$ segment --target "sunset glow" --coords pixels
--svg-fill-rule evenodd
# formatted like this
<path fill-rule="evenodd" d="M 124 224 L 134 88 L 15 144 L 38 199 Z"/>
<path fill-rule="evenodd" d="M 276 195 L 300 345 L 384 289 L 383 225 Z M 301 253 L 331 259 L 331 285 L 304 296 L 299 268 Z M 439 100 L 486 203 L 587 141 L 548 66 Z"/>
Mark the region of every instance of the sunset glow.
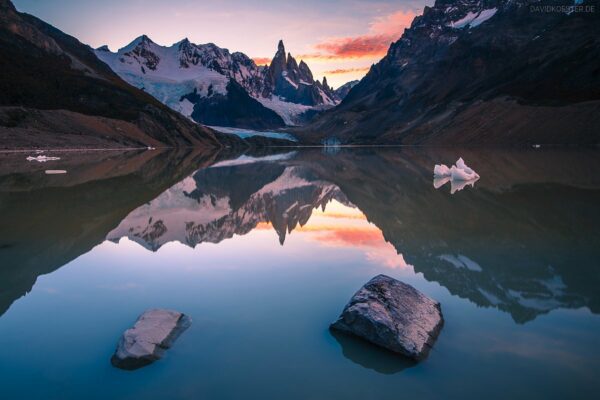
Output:
<path fill-rule="evenodd" d="M 275 53 L 278 40 L 283 39 L 287 50 L 298 59 L 308 63 L 316 80 L 327 76 L 330 85 L 336 87 L 365 75 L 371 65 L 379 61 L 386 53 L 390 43 L 396 41 L 415 16 L 432 0 L 384 0 L 373 2 L 362 0 L 351 2 L 336 0 L 324 2 L 309 0 L 301 3 L 270 1 L 251 1 L 227 0 L 216 2 L 177 0 L 167 2 L 155 0 L 107 0 L 103 2 L 66 0 L 43 2 L 35 0 L 14 0 L 19 10 L 38 16 L 93 47 L 107 45 L 114 51 L 126 45 L 139 35 L 146 34 L 157 44 L 170 45 L 186 37 L 194 43 L 214 43 L 233 52 L 240 51 L 253 58 L 258 65 L 267 65 Z"/>
<path fill-rule="evenodd" d="M 328 203 L 325 210 L 317 209 L 313 210 L 312 216 L 304 226 L 297 226 L 292 230 L 291 235 L 301 234 L 311 241 L 316 242 L 323 246 L 358 250 L 363 253 L 366 260 L 374 263 L 383 265 L 389 268 L 405 268 L 410 266 L 405 262 L 402 254 L 398 254 L 393 245 L 387 242 L 378 227 L 368 221 L 365 215 L 357 208 L 353 208 L 336 201 Z M 272 224 L 268 222 L 262 222 L 255 228 L 259 230 L 273 230 Z"/>

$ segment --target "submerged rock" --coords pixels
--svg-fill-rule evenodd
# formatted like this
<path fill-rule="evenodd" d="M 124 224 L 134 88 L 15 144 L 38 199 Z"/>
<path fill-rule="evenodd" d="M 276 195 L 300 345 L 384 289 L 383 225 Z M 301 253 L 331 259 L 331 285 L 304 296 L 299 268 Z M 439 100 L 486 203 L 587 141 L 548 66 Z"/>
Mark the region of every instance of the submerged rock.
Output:
<path fill-rule="evenodd" d="M 116 350 L 110 362 L 116 367 L 129 370 L 136 369 L 147 365 L 161 358 L 164 354 L 165 350 L 171 347 L 180 334 L 188 328 L 191 324 L 191 319 L 186 315 L 176 311 L 161 309 L 148 309 L 138 319 L 132 328 L 125 331 L 120 339 Z"/>
<path fill-rule="evenodd" d="M 409 285 L 384 275 L 377 275 L 356 292 L 344 309 L 338 320 L 332 324 L 329 328 L 357 336 L 379 346 L 416 360 L 425 358 L 433 344 L 443 324 L 443 320 L 440 304 Z"/>

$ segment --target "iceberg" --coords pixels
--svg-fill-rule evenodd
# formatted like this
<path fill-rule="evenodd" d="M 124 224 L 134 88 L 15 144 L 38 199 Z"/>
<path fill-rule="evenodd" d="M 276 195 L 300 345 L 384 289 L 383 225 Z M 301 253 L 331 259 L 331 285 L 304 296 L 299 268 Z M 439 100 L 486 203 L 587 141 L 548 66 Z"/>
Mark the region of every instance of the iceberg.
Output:
<path fill-rule="evenodd" d="M 469 167 L 461 157 L 456 162 L 453 166 L 449 168 L 443 164 L 436 164 L 434 167 L 434 187 L 437 189 L 450 181 L 452 186 L 452 193 L 462 190 L 466 185 L 474 186 L 474 182 L 480 178 L 480 177 L 473 169 Z"/>
<path fill-rule="evenodd" d="M 40 156 L 34 157 L 30 156 L 26 158 L 28 161 L 47 162 L 47 161 L 60 160 L 60 158 L 58 157 L 51 157 L 42 155 L 38 155 Z"/>

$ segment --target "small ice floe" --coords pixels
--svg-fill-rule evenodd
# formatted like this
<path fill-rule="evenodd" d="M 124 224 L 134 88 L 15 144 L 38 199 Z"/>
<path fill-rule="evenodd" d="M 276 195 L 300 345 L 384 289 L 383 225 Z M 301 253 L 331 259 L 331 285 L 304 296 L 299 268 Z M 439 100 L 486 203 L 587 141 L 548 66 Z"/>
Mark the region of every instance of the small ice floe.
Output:
<path fill-rule="evenodd" d="M 149 146 L 148 145 L 147 150 L 154 150 L 157 148 Z"/>
<path fill-rule="evenodd" d="M 532 147 L 536 149 L 538 149 L 542 146 L 539 144 L 534 144 Z"/>
<path fill-rule="evenodd" d="M 459 158 L 455 164 L 450 168 L 444 164 L 434 165 L 434 188 L 437 189 L 444 185 L 450 180 L 452 186 L 451 193 L 454 193 L 461 190 L 468 185 L 474 186 L 474 182 L 480 178 L 480 177 L 474 170 L 467 166 L 463 159 Z"/>
<path fill-rule="evenodd" d="M 58 157 L 53 157 L 41 155 L 40 155 L 36 157 L 31 156 L 27 157 L 27 160 L 30 161 L 45 162 L 49 161 L 60 160 L 60 158 Z"/>
<path fill-rule="evenodd" d="M 68 172 L 65 170 L 45 170 L 45 174 L 51 175 L 58 174 L 65 174 Z"/>

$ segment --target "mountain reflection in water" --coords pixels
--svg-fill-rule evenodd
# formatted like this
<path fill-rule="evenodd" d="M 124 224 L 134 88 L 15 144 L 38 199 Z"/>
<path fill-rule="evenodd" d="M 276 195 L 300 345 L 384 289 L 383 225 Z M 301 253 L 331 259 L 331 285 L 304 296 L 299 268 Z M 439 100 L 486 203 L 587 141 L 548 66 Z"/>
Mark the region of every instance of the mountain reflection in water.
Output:
<path fill-rule="evenodd" d="M 154 252 L 172 241 L 194 247 L 203 242 L 216 243 L 259 229 L 273 229 L 280 244 L 284 246 L 287 234 L 305 234 L 320 246 L 350 247 L 362 251 L 367 258 L 391 268 L 409 267 L 447 288 L 451 293 L 483 307 L 494 307 L 510 314 L 516 323 L 524 323 L 555 309 L 588 307 L 593 313 L 600 313 L 599 225 L 600 179 L 593 173 L 600 170 L 600 159 L 595 151 L 438 150 L 356 149 L 330 154 L 317 150 L 301 150 L 283 157 L 247 158 L 242 162 L 218 162 L 221 156 L 190 152 L 155 152 L 99 154 L 81 159 L 65 160 L 68 176 L 48 177 L 39 171 L 19 170 L 14 159 L 0 175 L 0 217 L 4 226 L 0 233 L 0 313 L 4 313 L 16 299 L 30 291 L 38 276 L 54 271 L 106 239 L 117 242 L 126 237 Z M 437 190 L 431 182 L 434 163 L 452 163 L 460 155 L 482 175 L 474 187 L 466 186 L 460 191 Z"/>

